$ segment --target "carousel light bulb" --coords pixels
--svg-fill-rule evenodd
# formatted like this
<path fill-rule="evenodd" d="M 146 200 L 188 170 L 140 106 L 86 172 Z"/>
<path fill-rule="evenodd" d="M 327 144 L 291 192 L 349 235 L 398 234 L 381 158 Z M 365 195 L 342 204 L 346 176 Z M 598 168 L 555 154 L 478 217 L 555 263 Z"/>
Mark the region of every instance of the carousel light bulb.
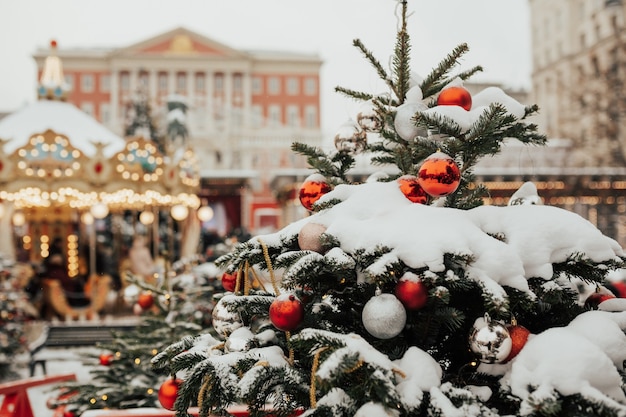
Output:
<path fill-rule="evenodd" d="M 171 207 L 171 215 L 175 220 L 180 221 L 181 221 L 187 218 L 188 214 L 188 208 L 182 204 L 178 204 Z"/>
<path fill-rule="evenodd" d="M 26 220 L 24 213 L 20 211 L 13 213 L 12 220 L 12 222 L 14 226 L 22 226 L 25 224 Z"/>
<path fill-rule="evenodd" d="M 198 209 L 197 214 L 199 220 L 204 222 L 208 221 L 212 219 L 214 215 L 213 209 L 209 206 L 203 206 Z"/>
<path fill-rule="evenodd" d="M 94 223 L 94 219 L 93 215 L 89 212 L 84 212 L 81 216 L 81 220 L 83 224 L 88 225 L 90 225 Z"/>
<path fill-rule="evenodd" d="M 108 214 L 109 213 L 109 209 L 107 205 L 103 203 L 97 203 L 93 205 L 92 205 L 90 209 L 91 214 L 92 214 L 95 219 L 101 219 L 105 218 Z"/>
<path fill-rule="evenodd" d="M 145 225 L 149 225 L 153 223 L 155 215 L 150 211 L 144 211 L 140 213 L 139 219 L 141 223 Z"/>

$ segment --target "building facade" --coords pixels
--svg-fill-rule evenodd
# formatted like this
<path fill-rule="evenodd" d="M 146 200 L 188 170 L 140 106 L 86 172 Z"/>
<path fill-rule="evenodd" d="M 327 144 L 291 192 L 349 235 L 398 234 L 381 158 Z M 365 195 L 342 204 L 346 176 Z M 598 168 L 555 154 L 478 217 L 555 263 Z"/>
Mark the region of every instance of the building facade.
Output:
<path fill-rule="evenodd" d="M 139 90 L 149 98 L 152 117 L 162 128 L 166 123 L 166 103 L 173 95 L 187 104 L 186 122 L 190 144 L 196 153 L 202 178 L 201 199 L 214 208 L 213 228 L 222 235 L 240 227 L 253 231 L 279 228 L 290 219 L 283 219 L 282 211 L 270 186 L 276 173 L 283 169 L 306 166 L 306 161 L 291 152 L 290 145 L 295 141 L 316 145 L 321 142 L 320 113 L 320 69 L 323 62 L 315 55 L 285 52 L 237 50 L 184 28 L 178 28 L 126 47 L 111 49 L 57 49 L 70 90 L 67 100 L 94 117 L 117 134 L 123 135 L 127 106 Z M 43 48 L 34 54 L 40 73 L 49 50 Z"/>

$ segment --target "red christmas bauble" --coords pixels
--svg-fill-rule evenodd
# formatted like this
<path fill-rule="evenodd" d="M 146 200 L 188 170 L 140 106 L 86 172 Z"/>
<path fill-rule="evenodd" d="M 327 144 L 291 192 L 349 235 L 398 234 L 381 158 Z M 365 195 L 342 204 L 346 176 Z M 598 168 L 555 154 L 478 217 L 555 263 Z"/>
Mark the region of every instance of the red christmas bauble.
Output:
<path fill-rule="evenodd" d="M 626 282 L 620 281 L 615 281 L 610 283 L 609 287 L 611 291 L 618 298 L 626 298 Z"/>
<path fill-rule="evenodd" d="M 593 292 L 585 301 L 585 307 L 592 309 L 597 309 L 600 304 L 606 300 L 616 298 L 613 294 L 600 292 Z"/>
<path fill-rule="evenodd" d="M 468 111 L 472 108 L 472 98 L 470 93 L 465 88 L 458 86 L 453 86 L 442 90 L 439 95 L 437 101 L 437 105 L 454 105 L 459 106 L 463 108 Z"/>
<path fill-rule="evenodd" d="M 232 274 L 230 273 L 224 273 L 222 276 L 221 280 L 224 290 L 231 292 L 234 292 L 236 288 L 237 280 L 237 273 Z"/>
<path fill-rule="evenodd" d="M 299 192 L 299 199 L 303 207 L 308 210 L 312 210 L 314 203 L 325 194 L 331 191 L 331 188 L 322 175 L 318 174 L 312 174 L 301 185 Z"/>
<path fill-rule="evenodd" d="M 304 316 L 304 308 L 302 302 L 293 294 L 284 293 L 280 295 L 271 303 L 269 311 L 269 318 L 273 325 L 278 329 L 284 331 L 290 331 L 295 330 L 302 321 Z"/>
<path fill-rule="evenodd" d="M 138 298 L 137 303 L 143 310 L 148 309 L 153 306 L 154 302 L 154 296 L 151 291 L 147 291 L 140 294 Z"/>
<path fill-rule="evenodd" d="M 64 411 L 63 413 L 63 417 L 76 417 L 76 414 L 72 411 Z"/>
<path fill-rule="evenodd" d="M 407 310 L 416 310 L 422 308 L 427 303 L 428 297 L 428 289 L 424 283 L 420 279 L 415 280 L 413 279 L 401 278 L 396 285 L 395 291 L 396 299 L 397 297 Z"/>
<path fill-rule="evenodd" d="M 168 410 L 174 410 L 174 405 L 177 398 L 180 386 L 183 381 L 177 378 L 170 378 L 164 382 L 159 389 L 158 394 L 158 399 L 161 406 Z"/>
<path fill-rule="evenodd" d="M 512 341 L 512 345 L 511 350 L 509 354 L 505 360 L 507 362 L 513 359 L 522 349 L 525 345 L 527 341 L 531 331 L 520 325 L 511 325 L 513 324 L 506 326 Z"/>
<path fill-rule="evenodd" d="M 407 199 L 414 203 L 423 204 L 427 204 L 429 196 L 419 184 L 417 177 L 410 175 L 405 175 L 397 179 L 400 189 Z"/>
<path fill-rule="evenodd" d="M 113 354 L 109 353 L 101 353 L 99 357 L 99 361 L 100 365 L 107 366 L 108 366 L 113 362 L 114 356 Z"/>
<path fill-rule="evenodd" d="M 460 172 L 459 168 L 452 158 L 444 153 L 440 152 L 436 152 L 427 158 L 423 163 L 418 172 L 418 182 L 425 192 L 431 196 L 436 197 L 446 196 L 456 191 L 460 183 Z"/>

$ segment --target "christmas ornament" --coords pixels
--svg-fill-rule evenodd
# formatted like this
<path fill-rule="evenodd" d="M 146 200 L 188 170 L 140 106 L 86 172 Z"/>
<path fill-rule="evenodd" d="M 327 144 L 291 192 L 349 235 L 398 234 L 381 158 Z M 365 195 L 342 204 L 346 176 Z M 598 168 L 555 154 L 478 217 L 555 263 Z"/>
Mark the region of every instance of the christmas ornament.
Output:
<path fill-rule="evenodd" d="M 427 106 L 420 102 L 414 103 L 406 103 L 397 107 L 394 119 L 394 127 L 399 136 L 403 139 L 408 141 L 414 139 L 418 136 L 427 136 L 427 130 L 415 125 L 415 119 L 416 113 L 426 110 Z"/>
<path fill-rule="evenodd" d="M 395 289 L 395 295 L 407 310 L 416 310 L 422 308 L 427 303 L 428 297 L 428 289 L 424 283 L 414 274 L 410 273 L 406 273 L 398 282 Z"/>
<path fill-rule="evenodd" d="M 607 290 L 598 288 L 596 291 L 589 295 L 585 301 L 585 308 L 592 309 L 597 309 L 600 304 L 606 300 L 616 298 L 614 295 Z"/>
<path fill-rule="evenodd" d="M 218 334 L 227 337 L 236 329 L 243 326 L 240 314 L 236 311 L 232 312 L 228 310 L 225 304 L 225 299 L 228 297 L 222 297 L 217 303 L 213 309 L 212 314 L 212 323 L 213 327 Z"/>
<path fill-rule="evenodd" d="M 236 288 L 237 278 L 237 273 L 224 273 L 222 276 L 221 280 L 222 286 L 224 290 L 230 292 L 234 292 Z"/>
<path fill-rule="evenodd" d="M 373 336 L 380 339 L 389 339 L 398 335 L 405 327 L 407 317 L 405 308 L 399 300 L 392 294 L 381 294 L 377 289 L 377 294 L 369 300 L 365 305 L 362 312 L 362 319 L 365 329 Z"/>
<path fill-rule="evenodd" d="M 456 191 L 460 183 L 460 172 L 459 168 L 452 158 L 443 152 L 436 152 L 428 157 L 423 163 L 418 172 L 418 182 L 427 194 L 434 197 L 439 197 L 448 195 Z"/>
<path fill-rule="evenodd" d="M 364 151 L 367 145 L 367 132 L 361 128 L 358 124 L 351 120 L 340 126 L 334 138 L 334 144 L 337 151 L 346 153 L 352 155 L 360 153 Z"/>
<path fill-rule="evenodd" d="M 460 86 L 453 86 L 443 89 L 440 93 L 437 100 L 437 105 L 454 105 L 459 106 L 463 108 L 468 111 L 472 108 L 472 98 L 469 92 L 464 88 Z"/>
<path fill-rule="evenodd" d="M 326 227 L 322 225 L 314 223 L 308 223 L 303 226 L 298 235 L 298 244 L 301 250 L 308 250 L 313 251 L 319 253 L 323 253 L 324 248 L 320 240 L 321 236 L 326 231 Z"/>
<path fill-rule="evenodd" d="M 508 203 L 508 206 L 521 205 L 541 205 L 542 201 L 538 194 L 535 184 L 529 181 L 524 183 L 511 197 Z"/>
<path fill-rule="evenodd" d="M 416 103 L 420 102 L 423 98 L 423 93 L 421 88 L 419 85 L 415 85 L 410 88 L 407 92 L 405 98 L 405 103 Z"/>
<path fill-rule="evenodd" d="M 307 177 L 301 186 L 299 192 L 299 199 L 304 208 L 308 210 L 312 210 L 314 203 L 325 194 L 331 191 L 331 188 L 324 177 L 320 174 L 313 174 Z"/>
<path fill-rule="evenodd" d="M 104 366 L 108 366 L 113 362 L 114 356 L 113 354 L 109 353 L 101 353 L 99 357 L 99 361 L 100 365 Z"/>
<path fill-rule="evenodd" d="M 429 197 L 418 182 L 418 178 L 414 176 L 410 175 L 404 175 L 397 180 L 399 187 L 402 192 L 411 202 L 421 204 L 427 204 Z"/>
<path fill-rule="evenodd" d="M 151 291 L 147 291 L 140 294 L 137 300 L 137 304 L 144 310 L 148 309 L 153 306 L 154 302 L 154 296 Z"/>
<path fill-rule="evenodd" d="M 375 106 L 371 100 L 368 100 L 360 105 L 356 117 L 356 121 L 359 127 L 365 132 L 375 132 L 380 130 L 381 126 L 381 122 L 376 112 Z"/>
<path fill-rule="evenodd" d="M 504 362 L 507 362 L 513 359 L 521 350 L 525 345 L 527 341 L 531 331 L 520 325 L 515 324 L 511 324 L 506 326 L 507 329 L 511 338 L 512 343 L 511 350 Z"/>
<path fill-rule="evenodd" d="M 177 378 L 170 378 L 164 382 L 159 389 L 158 394 L 158 400 L 162 407 L 168 410 L 174 410 L 174 405 L 178 395 L 179 389 L 183 381 Z"/>
<path fill-rule="evenodd" d="M 626 298 L 626 283 L 622 281 L 613 281 L 606 285 L 607 289 L 609 289 L 616 297 L 621 298 Z"/>
<path fill-rule="evenodd" d="M 284 331 L 290 331 L 295 330 L 302 321 L 304 314 L 304 308 L 302 302 L 293 294 L 285 293 L 276 297 L 270 306 L 269 313 L 270 322 L 278 329 Z"/>
<path fill-rule="evenodd" d="M 138 286 L 134 284 L 130 284 L 123 290 L 123 294 L 122 296 L 125 303 L 129 306 L 130 306 L 134 305 L 137 301 L 139 297 L 141 290 Z"/>
<path fill-rule="evenodd" d="M 501 363 L 506 360 L 512 349 L 512 342 L 511 337 L 505 325 L 496 321 L 491 321 L 487 315 L 484 320 L 479 318 L 475 323 L 470 333 L 469 340 L 470 349 L 478 356 L 481 362 L 490 364 L 497 363 Z"/>

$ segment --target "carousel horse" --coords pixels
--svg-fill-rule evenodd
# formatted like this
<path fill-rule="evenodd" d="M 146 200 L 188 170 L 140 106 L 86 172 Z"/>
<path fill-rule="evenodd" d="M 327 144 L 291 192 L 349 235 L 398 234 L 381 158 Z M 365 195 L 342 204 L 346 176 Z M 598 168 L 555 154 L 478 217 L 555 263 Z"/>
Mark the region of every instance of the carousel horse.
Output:
<path fill-rule="evenodd" d="M 81 294 L 69 292 L 64 289 L 62 283 L 56 279 L 45 278 L 42 280 L 43 294 L 43 302 L 47 310 L 48 315 L 54 314 L 67 320 L 86 319 L 91 319 L 95 316 L 107 306 L 108 299 L 112 286 L 112 278 L 108 275 L 102 275 L 92 274 L 84 287 L 84 292 Z M 72 301 L 78 297 L 82 302 L 77 303 Z"/>

